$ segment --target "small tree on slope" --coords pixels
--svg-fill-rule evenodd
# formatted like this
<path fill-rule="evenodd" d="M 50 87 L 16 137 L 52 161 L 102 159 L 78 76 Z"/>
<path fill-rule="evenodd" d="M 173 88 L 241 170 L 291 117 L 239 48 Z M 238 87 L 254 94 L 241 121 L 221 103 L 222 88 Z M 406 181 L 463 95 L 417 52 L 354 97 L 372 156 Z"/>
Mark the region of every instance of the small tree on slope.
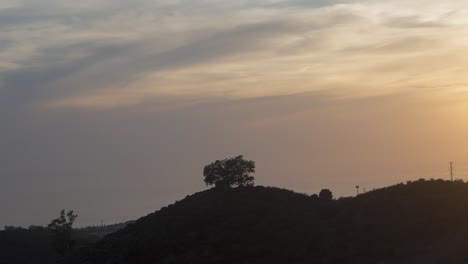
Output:
<path fill-rule="evenodd" d="M 55 240 L 55 246 L 58 253 L 63 256 L 72 251 L 74 245 L 74 241 L 72 238 L 72 231 L 73 225 L 78 215 L 71 211 L 65 212 L 65 210 L 62 210 L 58 218 L 52 220 L 48 227 L 48 228 L 54 232 L 56 237 Z"/>

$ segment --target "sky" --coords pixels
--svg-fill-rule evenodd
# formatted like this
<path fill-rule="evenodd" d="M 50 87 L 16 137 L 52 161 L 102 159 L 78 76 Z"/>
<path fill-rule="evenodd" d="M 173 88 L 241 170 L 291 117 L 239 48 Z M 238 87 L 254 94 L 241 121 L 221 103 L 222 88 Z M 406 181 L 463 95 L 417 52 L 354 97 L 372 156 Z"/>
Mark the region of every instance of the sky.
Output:
<path fill-rule="evenodd" d="M 368 190 L 419 178 L 448 178 L 448 162 L 455 161 L 455 178 L 468 179 L 468 3 L 463 0 L 436 1 L 432 0 L 238 0 L 92 0 L 72 1 L 50 0 L 1 0 L 0 5 L 0 225 L 46 225 L 63 208 L 75 210 L 79 214 L 78 225 L 113 223 L 137 218 L 206 188 L 202 177 L 203 166 L 213 161 L 242 154 L 257 162 L 256 184 L 290 189 L 307 194 L 317 193 L 323 188 L 330 188 L 336 197 L 354 195 L 356 184 Z"/>

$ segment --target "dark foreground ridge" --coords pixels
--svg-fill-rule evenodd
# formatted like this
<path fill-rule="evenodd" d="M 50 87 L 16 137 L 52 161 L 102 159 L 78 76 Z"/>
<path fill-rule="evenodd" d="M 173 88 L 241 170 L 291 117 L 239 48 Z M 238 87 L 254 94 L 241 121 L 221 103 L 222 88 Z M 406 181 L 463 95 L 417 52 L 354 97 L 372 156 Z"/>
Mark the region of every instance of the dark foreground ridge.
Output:
<path fill-rule="evenodd" d="M 80 253 L 75 262 L 96 264 L 105 263 L 247 263 L 401 263 L 468 263 L 468 183 L 438 180 L 425 181 L 421 180 L 373 191 L 354 198 L 345 198 L 331 201 L 276 188 L 262 187 L 244 187 L 227 190 L 209 190 L 195 194 L 145 217 L 119 231 L 107 236 L 90 249 Z"/>
<path fill-rule="evenodd" d="M 56 249 L 56 236 L 50 229 L 40 226 L 31 226 L 27 229 L 19 227 L 6 226 L 6 231 L 0 231 L 0 264 L 45 264 L 56 263 L 62 260 L 63 256 L 58 253 Z M 125 227 L 134 221 L 102 226 L 95 226 L 73 229 L 72 234 L 75 249 L 88 248 L 107 235 Z"/>

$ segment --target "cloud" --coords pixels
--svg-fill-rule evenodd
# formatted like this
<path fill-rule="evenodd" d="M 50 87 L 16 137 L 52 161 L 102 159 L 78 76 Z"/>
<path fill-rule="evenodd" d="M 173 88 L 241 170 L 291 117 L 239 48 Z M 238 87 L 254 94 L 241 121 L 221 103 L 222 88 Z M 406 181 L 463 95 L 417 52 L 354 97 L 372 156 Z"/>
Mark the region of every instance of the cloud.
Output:
<path fill-rule="evenodd" d="M 242 1 L 234 3 L 223 1 L 138 1 L 130 3 L 123 1 L 106 1 L 67 3 L 48 0 L 40 5 L 33 1 L 17 2 L 12 8 L 2 10 L 2 26 L 5 32 L 0 38 L 4 44 L 0 49 L 1 66 L 0 92 L 9 105 L 40 105 L 82 107 L 108 108 L 142 103 L 152 97 L 170 93 L 174 95 L 186 94 L 212 96 L 262 96 L 327 89 L 331 87 L 359 87 L 363 69 L 386 63 L 385 54 L 393 54 L 395 60 L 403 61 L 411 53 L 437 52 L 442 49 L 454 49 L 462 39 L 458 38 L 465 30 L 458 26 L 463 8 L 454 13 L 449 11 L 457 7 L 456 1 L 439 11 L 429 2 L 421 12 L 413 5 L 395 1 L 338 1 Z M 350 93 L 367 95 L 370 88 L 361 89 L 349 88 Z M 382 84 L 370 82 L 382 91 L 389 87 L 386 75 Z M 403 78 L 395 75 L 388 82 Z"/>
<path fill-rule="evenodd" d="M 390 18 L 387 22 L 386 20 L 386 25 L 393 27 L 410 28 L 424 28 L 440 27 L 444 27 L 448 26 L 443 21 L 431 20 L 426 20 L 428 21 L 423 20 L 418 16 L 406 16 L 402 17 L 396 17 Z"/>

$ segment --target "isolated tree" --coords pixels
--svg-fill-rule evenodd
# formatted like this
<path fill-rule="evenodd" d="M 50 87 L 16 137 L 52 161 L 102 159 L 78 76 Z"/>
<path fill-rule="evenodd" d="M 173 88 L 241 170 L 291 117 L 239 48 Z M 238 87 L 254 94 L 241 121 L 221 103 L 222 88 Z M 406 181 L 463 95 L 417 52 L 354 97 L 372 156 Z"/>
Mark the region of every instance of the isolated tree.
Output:
<path fill-rule="evenodd" d="M 241 155 L 234 158 L 226 159 L 222 160 L 218 160 L 204 167 L 204 182 L 208 185 L 215 185 L 216 188 L 222 188 L 226 189 L 237 186 L 250 186 L 254 185 L 254 177 L 250 174 L 255 173 L 255 162 L 250 160 L 244 160 L 243 156 Z"/>
<path fill-rule="evenodd" d="M 56 234 L 55 242 L 55 246 L 58 253 L 62 255 L 65 255 L 72 250 L 74 245 L 74 241 L 72 238 L 72 233 L 73 225 L 78 215 L 73 213 L 75 211 L 68 211 L 66 214 L 65 210 L 62 210 L 58 218 L 52 220 L 48 227 L 52 231 Z"/>
<path fill-rule="evenodd" d="M 333 199 L 333 195 L 331 191 L 328 189 L 322 189 L 319 194 L 319 198 L 323 200 L 331 200 Z"/>

